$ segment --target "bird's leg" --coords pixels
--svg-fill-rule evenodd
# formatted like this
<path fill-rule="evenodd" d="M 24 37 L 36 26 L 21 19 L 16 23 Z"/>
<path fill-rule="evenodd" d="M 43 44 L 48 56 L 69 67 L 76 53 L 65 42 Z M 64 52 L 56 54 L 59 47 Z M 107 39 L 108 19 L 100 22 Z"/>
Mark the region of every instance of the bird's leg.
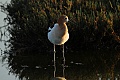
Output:
<path fill-rule="evenodd" d="M 64 48 L 64 43 L 63 46 L 63 52 L 62 50 L 63 54 L 63 77 L 65 77 L 64 73 L 65 67 L 65 59 Z"/>
<path fill-rule="evenodd" d="M 56 54 L 55 47 L 55 43 L 54 46 L 54 78 L 56 74 L 56 65 L 55 62 L 56 64 L 55 59 L 55 52 Z"/>
<path fill-rule="evenodd" d="M 56 53 L 55 47 L 55 43 L 54 46 L 54 53 Z"/>
<path fill-rule="evenodd" d="M 65 59 L 64 48 L 64 43 L 63 45 L 63 52 L 62 50 L 63 54 L 63 62 L 65 66 Z"/>

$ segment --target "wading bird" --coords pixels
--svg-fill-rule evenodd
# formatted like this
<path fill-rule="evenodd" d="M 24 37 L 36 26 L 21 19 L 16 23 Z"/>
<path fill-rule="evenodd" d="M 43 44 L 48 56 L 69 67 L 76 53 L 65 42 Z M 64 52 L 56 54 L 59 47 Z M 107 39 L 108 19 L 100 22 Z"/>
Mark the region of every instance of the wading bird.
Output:
<path fill-rule="evenodd" d="M 63 52 L 62 50 L 63 54 L 63 61 L 65 65 L 65 61 L 64 50 L 64 43 L 69 39 L 69 35 L 67 25 L 66 24 L 69 20 L 67 16 L 65 15 L 61 15 L 63 16 L 60 16 L 57 23 L 55 23 L 53 28 L 48 27 L 50 28 L 47 30 L 49 30 L 48 34 L 48 38 L 50 42 L 54 44 L 54 69 L 55 67 L 54 76 L 55 78 L 55 70 L 56 72 L 55 63 L 55 56 L 56 50 L 55 49 L 55 45 L 63 45 Z"/>

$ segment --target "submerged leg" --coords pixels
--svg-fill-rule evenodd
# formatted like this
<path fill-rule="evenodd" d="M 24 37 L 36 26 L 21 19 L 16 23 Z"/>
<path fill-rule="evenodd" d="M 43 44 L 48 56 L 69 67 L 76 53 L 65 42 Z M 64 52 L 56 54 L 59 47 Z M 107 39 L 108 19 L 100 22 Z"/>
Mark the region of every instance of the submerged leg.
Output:
<path fill-rule="evenodd" d="M 55 59 L 55 52 L 56 54 L 55 47 L 55 43 L 54 46 L 54 78 L 56 74 L 56 70 Z"/>
<path fill-rule="evenodd" d="M 64 43 L 63 46 L 63 52 L 62 50 L 63 54 L 63 77 L 65 77 L 64 71 L 65 69 L 65 59 L 64 48 Z"/>

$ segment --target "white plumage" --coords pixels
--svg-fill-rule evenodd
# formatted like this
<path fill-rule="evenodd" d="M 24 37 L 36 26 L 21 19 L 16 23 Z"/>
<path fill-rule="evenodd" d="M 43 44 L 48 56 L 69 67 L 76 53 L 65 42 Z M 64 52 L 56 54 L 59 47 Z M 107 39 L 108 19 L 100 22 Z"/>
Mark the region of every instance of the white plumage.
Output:
<path fill-rule="evenodd" d="M 68 17 L 64 15 L 65 16 L 61 16 L 58 20 L 58 23 L 54 24 L 54 27 L 51 29 L 50 26 L 48 30 L 50 30 L 52 31 L 48 32 L 48 38 L 50 42 L 56 45 L 61 45 L 65 43 L 69 38 L 68 28 L 67 27 L 66 22 L 68 22 Z"/>

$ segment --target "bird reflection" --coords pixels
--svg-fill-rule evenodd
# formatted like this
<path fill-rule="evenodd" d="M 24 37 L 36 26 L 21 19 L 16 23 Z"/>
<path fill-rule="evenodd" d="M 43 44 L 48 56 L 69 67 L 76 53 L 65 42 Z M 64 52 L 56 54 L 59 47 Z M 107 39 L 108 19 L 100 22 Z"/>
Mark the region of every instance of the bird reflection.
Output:
<path fill-rule="evenodd" d="M 63 66 L 65 64 L 61 64 L 64 62 L 59 62 L 62 60 L 62 56 L 57 58 L 58 55 L 56 55 L 56 71 L 54 68 L 53 62 L 53 58 L 54 57 L 50 56 L 54 54 L 47 54 L 49 53 L 43 54 L 45 53 L 31 55 L 29 54 L 22 55 L 18 54 L 14 55 L 15 54 L 10 54 L 7 59 L 8 63 L 9 74 L 13 74 L 18 77 L 21 79 L 19 80 L 23 80 L 23 78 L 27 80 L 51 80 L 53 79 L 53 75 L 55 72 L 56 77 L 60 77 L 58 76 L 64 77 L 68 80 L 94 80 L 103 79 L 107 80 L 105 75 L 109 75 L 107 74 L 109 73 L 101 74 L 97 75 L 98 73 L 95 72 L 102 72 L 104 69 L 104 67 L 107 71 L 108 66 L 107 68 L 103 65 L 102 61 L 101 63 L 97 63 L 91 62 L 90 61 L 91 57 L 89 59 L 88 53 L 83 52 L 86 55 L 87 59 L 85 63 L 81 62 L 81 60 L 82 58 L 84 62 L 85 61 L 83 57 L 79 57 L 80 54 L 74 53 L 75 55 L 73 57 L 73 54 L 73 53 L 72 53 L 66 54 L 66 64 L 67 65 Z M 119 73 L 118 71 L 116 75 L 115 76 L 115 80 L 120 79 L 119 72 L 120 72 L 118 68 Z M 95 64 L 93 65 L 98 67 L 97 68 L 96 70 L 96 67 L 92 67 L 92 64 Z M 89 53 L 90 54 L 96 54 L 97 56 L 97 53 Z M 102 54 L 104 53 L 100 53 L 98 54 Z M 120 53 L 116 53 L 114 54 L 118 54 Z M 95 55 L 91 55 L 92 57 Z M 96 60 L 99 58 L 94 59 Z M 119 69 L 119 66 L 115 66 L 118 67 Z M 88 64 L 90 64 L 89 65 L 85 65 Z M 98 64 L 100 66 L 97 66 Z M 103 68 L 101 67 L 102 65 L 103 67 Z"/>
<path fill-rule="evenodd" d="M 35 56 L 31 55 L 10 55 L 8 58 L 8 60 L 9 72 L 16 75 L 17 76 L 22 80 L 26 78 L 26 80 L 43 80 L 47 79 L 48 80 L 52 80 L 53 76 L 53 70 L 55 75 L 56 74 L 56 67 L 58 67 L 57 70 L 60 70 L 63 69 L 63 72 L 62 73 L 58 71 L 57 71 L 57 75 L 64 75 L 64 69 L 65 71 L 63 64 L 60 65 L 62 65 L 61 67 L 55 66 L 53 69 L 53 64 L 52 59 L 53 59 L 50 53 L 49 55 L 39 54 L 41 55 L 33 55 Z M 57 62 L 57 66 L 59 63 L 60 62 Z M 60 59 L 57 60 L 60 61 Z"/>

